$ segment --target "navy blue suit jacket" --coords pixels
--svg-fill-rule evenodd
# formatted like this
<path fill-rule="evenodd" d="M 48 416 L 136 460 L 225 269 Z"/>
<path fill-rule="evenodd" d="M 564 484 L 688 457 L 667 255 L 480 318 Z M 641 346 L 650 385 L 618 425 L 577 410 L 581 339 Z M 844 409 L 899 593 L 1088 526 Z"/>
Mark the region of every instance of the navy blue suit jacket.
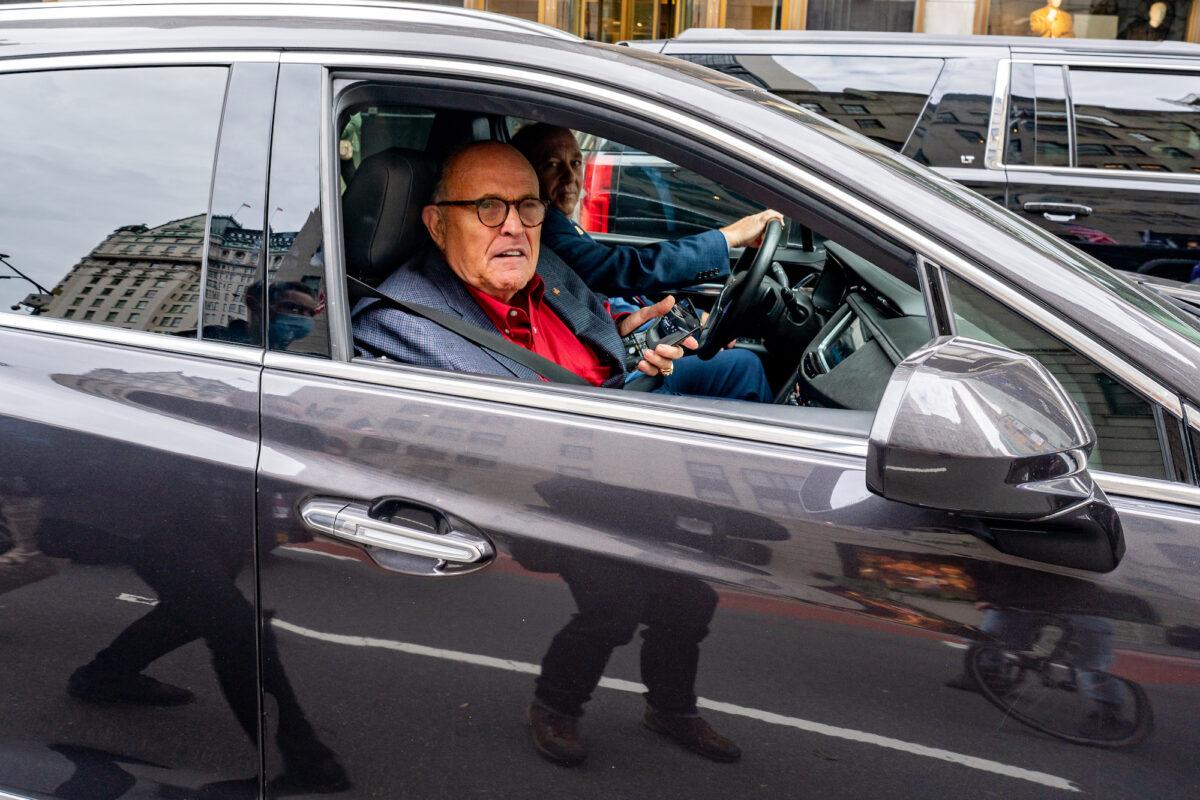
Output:
<path fill-rule="evenodd" d="M 729 271 L 729 248 L 724 235 L 716 230 L 641 247 L 602 244 L 593 238 L 552 205 L 548 210 L 542 233 L 542 246 L 550 248 L 594 290 L 610 296 L 626 296 L 679 288 L 726 276 Z"/>
<path fill-rule="evenodd" d="M 360 355 L 383 354 L 399 362 L 459 372 L 506 376 L 535 380 L 540 378 L 532 369 L 476 344 L 424 318 L 407 313 L 373 299 L 364 299 L 354 307 L 353 327 L 356 340 L 366 343 L 370 349 L 358 348 Z M 619 388 L 624 384 L 624 354 L 621 340 L 611 315 L 605 310 L 604 299 L 587 288 L 579 277 L 543 245 L 536 270 L 546 284 L 545 301 L 575 335 L 613 368 L 613 374 L 603 386 Z M 500 336 L 491 320 L 449 267 L 438 249 L 430 247 L 404 263 L 377 288 L 387 295 L 454 314 L 470 324 Z"/>

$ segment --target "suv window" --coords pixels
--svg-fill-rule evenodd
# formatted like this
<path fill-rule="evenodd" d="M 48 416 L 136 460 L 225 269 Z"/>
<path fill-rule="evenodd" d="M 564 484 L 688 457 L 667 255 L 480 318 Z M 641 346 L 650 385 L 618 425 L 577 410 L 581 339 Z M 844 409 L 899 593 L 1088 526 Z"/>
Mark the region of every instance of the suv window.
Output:
<path fill-rule="evenodd" d="M 1073 68 L 1069 71 L 1076 129 L 1079 167 L 1183 173 L 1200 173 L 1200 73 L 1127 71 Z"/>
<path fill-rule="evenodd" d="M 1095 469 L 1159 479 L 1169 479 L 1159 441 L 1157 424 L 1152 405 L 1092 362 L 1040 328 L 1016 314 L 979 290 L 954 276 L 947 274 L 947 286 L 960 334 L 995 343 L 1035 357 L 1054 375 L 1094 427 L 1098 439 L 1088 464 Z"/>
<path fill-rule="evenodd" d="M 0 267 L 0 308 L 130 329 L 174 334 L 196 330 L 199 315 L 201 267 L 214 156 L 228 69 L 208 66 L 86 70 L 11 74 L 0 77 L 0 106 L 12 109 L 40 109 L 37 115 L 12 114 L 0 128 L 0 172 L 15 191 L 0 192 L 0 239 L 9 265 Z"/>
<path fill-rule="evenodd" d="M 1070 148 L 1069 121 L 1066 104 L 1065 68 L 1054 65 L 1015 64 L 1012 68 L 1012 80 L 1008 151 L 1010 164 L 1052 167 L 1072 167 L 1072 156 Z"/>
<path fill-rule="evenodd" d="M 864 57 L 857 55 L 678 55 L 683 58 L 757 84 L 799 105 L 897 150 L 902 148 L 922 110 L 944 64 L 944 59 L 921 57 Z"/>

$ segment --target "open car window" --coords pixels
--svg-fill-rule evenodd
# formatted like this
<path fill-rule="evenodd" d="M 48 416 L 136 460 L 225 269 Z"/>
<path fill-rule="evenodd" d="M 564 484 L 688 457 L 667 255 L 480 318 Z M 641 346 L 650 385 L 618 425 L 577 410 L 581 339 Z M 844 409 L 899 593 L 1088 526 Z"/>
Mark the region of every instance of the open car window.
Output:
<path fill-rule="evenodd" d="M 487 140 L 510 141 L 526 125 L 540 122 L 571 129 L 582 156 L 581 197 L 569 220 L 579 236 L 605 248 L 652 248 L 641 257 L 655 258 L 656 244 L 712 235 L 717 229 L 770 207 L 785 215 L 785 231 L 743 321 L 729 337 L 733 353 L 716 355 L 719 360 L 749 359 L 759 362 L 770 388 L 766 402 L 819 409 L 873 413 L 895 365 L 932 336 L 913 266 L 915 257 L 810 198 L 796 198 L 770 192 L 753 176 L 755 165 L 699 160 L 684 142 L 672 143 L 657 131 L 629 132 L 636 120 L 622 120 L 621 135 L 612 130 L 611 120 L 557 114 L 553 107 L 524 102 L 507 109 L 494 97 L 480 97 L 477 109 L 458 90 L 443 100 L 429 90 L 420 96 L 431 101 L 416 105 L 396 85 L 347 82 L 338 116 L 339 158 L 348 272 L 357 277 L 355 263 L 367 250 L 362 229 L 351 230 L 366 205 L 360 200 L 371 164 L 400 153 L 435 165 L 464 144 Z M 670 294 L 691 301 L 702 315 L 718 311 L 729 265 L 742 251 L 717 238 L 721 248 L 713 264 L 697 264 L 693 273 L 719 272 L 719 277 L 682 281 L 668 288 L 628 285 L 623 292 L 603 292 L 612 310 L 630 311 Z M 358 341 L 359 357 L 386 356 L 382 366 L 394 369 L 396 361 L 423 368 L 438 362 L 436 352 L 417 359 L 395 356 Z M 379 285 L 414 252 L 404 252 L 384 265 L 375 265 L 366 282 Z M 361 335 L 370 301 L 360 300 L 354 322 L 355 336 Z M 551 250 L 581 276 L 570 252 Z M 415 237 L 424 249 L 432 246 L 422 228 Z M 411 220 L 420 214 L 411 207 L 402 215 Z M 605 393 L 616 400 L 632 395 Z M 411 198 L 423 207 L 429 198 Z"/>

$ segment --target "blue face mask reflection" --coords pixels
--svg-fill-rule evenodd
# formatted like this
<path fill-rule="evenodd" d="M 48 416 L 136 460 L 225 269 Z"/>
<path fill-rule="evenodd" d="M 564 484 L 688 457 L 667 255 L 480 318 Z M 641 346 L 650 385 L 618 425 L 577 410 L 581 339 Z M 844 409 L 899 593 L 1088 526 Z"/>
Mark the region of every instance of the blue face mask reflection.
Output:
<path fill-rule="evenodd" d="M 293 342 L 306 336 L 311 332 L 314 326 L 314 320 L 310 317 L 292 314 L 273 314 L 269 328 L 269 346 L 273 349 L 283 349 L 287 347 Z"/>

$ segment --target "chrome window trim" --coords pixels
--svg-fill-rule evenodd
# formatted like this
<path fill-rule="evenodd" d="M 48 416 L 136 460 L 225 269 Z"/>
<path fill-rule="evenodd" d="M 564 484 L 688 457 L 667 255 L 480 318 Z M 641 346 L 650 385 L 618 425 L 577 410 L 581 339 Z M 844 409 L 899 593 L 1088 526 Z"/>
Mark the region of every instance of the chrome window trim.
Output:
<path fill-rule="evenodd" d="M 480 29 L 510 30 L 578 42 L 578 37 L 565 31 L 515 17 L 502 17 L 467 8 L 374 0 L 254 0 L 247 2 L 236 0 L 210 0 L 202 4 L 187 0 L 176 2 L 157 0 L 129 0 L 121 3 L 90 2 L 73 5 L 26 6 L 0 10 L 0 24 L 13 21 L 82 21 L 93 19 L 145 18 L 162 16 L 288 18 L 369 20 L 403 22 L 454 22 L 458 20 L 481 24 Z"/>
<path fill-rule="evenodd" d="M 241 51 L 211 50 L 198 50 L 189 52 L 140 52 L 74 55 L 36 56 L 7 59 L 0 58 L 0 73 L 92 68 L 146 66 L 208 65 L 229 67 L 236 62 L 274 63 L 279 61 L 280 53 L 276 51 L 253 50 Z M 5 19 L 0 15 L 0 24 Z"/>
<path fill-rule="evenodd" d="M 376 69 L 428 73 L 485 80 L 502 80 L 525 86 L 566 92 L 634 111 L 696 137 L 720 149 L 771 170 L 801 189 L 852 212 L 882 229 L 901 242 L 1052 333 L 1151 400 L 1162 405 L 1176 417 L 1183 417 L 1180 401 L 1174 393 L 1062 319 L 950 249 L 904 225 L 855 195 L 779 156 L 716 127 L 659 104 L 618 90 L 527 68 L 479 62 L 459 61 L 433 57 L 317 52 L 287 52 L 280 55 L 283 63 L 319 63 L 335 69 Z M 335 259 L 327 259 L 327 270 L 336 266 L 335 274 L 342 275 L 340 253 Z M 1175 335 L 1149 317 L 1145 317 L 1169 339 Z"/>
<path fill-rule="evenodd" d="M 1200 409 L 1190 403 L 1185 401 L 1183 405 L 1185 413 L 1184 416 L 1188 426 L 1198 433 L 1200 433 Z"/>
<path fill-rule="evenodd" d="M 587 390 L 567 389 L 559 391 L 537 384 L 523 384 L 513 380 L 467 375 L 413 367 L 395 362 L 381 363 L 364 360 L 341 362 L 272 351 L 265 354 L 264 366 L 269 369 L 350 381 L 360 384 L 412 390 L 451 397 L 492 402 L 651 426 L 663 429 L 717 435 L 726 438 L 787 446 L 866 458 L 867 439 L 769 422 L 751 421 L 687 409 L 683 404 L 665 408 L 656 404 L 638 403 L 636 394 L 618 398 L 584 396 Z"/>
<path fill-rule="evenodd" d="M 998 65 L 984 161 L 987 168 L 1018 173 L 1084 178 L 1104 177 L 1127 181 L 1144 181 L 1178 183 L 1195 186 L 1199 183 L 1194 175 L 1179 173 L 1141 172 L 1098 168 L 1022 165 L 1006 164 L 1004 160 L 1011 80 L 1011 65 L 1018 64 L 1070 67 L 1104 67 L 1120 69 L 1163 70 L 1200 73 L 1200 63 L 1178 64 L 1160 64 L 1156 62 L 1102 61 L 1083 57 L 1076 59 L 1066 55 L 1043 58 L 1013 58 L 1000 61 Z M 1074 125 L 1068 133 L 1074 138 Z M 1070 110 L 1073 117 L 1073 102 Z"/>
<path fill-rule="evenodd" d="M 260 347 L 243 346 L 208 340 L 201 340 L 165 334 L 131 330 L 86 322 L 0 312 L 0 328 L 57 336 L 74 339 L 176 354 L 202 357 L 247 364 L 258 365 L 262 363 L 263 351 Z"/>
<path fill-rule="evenodd" d="M 1096 482 L 1108 495 L 1161 502 L 1200 508 L 1200 488 L 1184 483 L 1131 476 L 1099 471 L 1093 471 L 1092 475 Z"/>

